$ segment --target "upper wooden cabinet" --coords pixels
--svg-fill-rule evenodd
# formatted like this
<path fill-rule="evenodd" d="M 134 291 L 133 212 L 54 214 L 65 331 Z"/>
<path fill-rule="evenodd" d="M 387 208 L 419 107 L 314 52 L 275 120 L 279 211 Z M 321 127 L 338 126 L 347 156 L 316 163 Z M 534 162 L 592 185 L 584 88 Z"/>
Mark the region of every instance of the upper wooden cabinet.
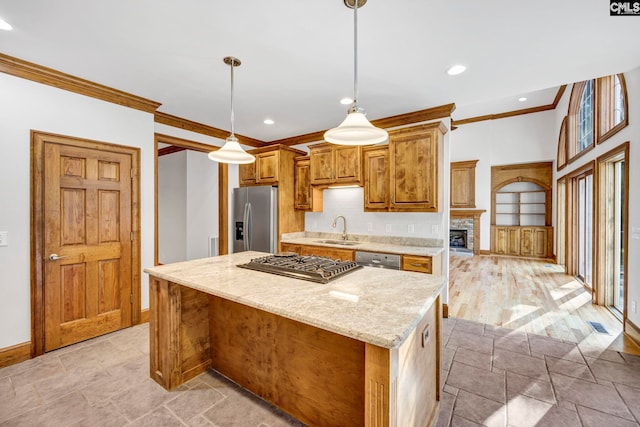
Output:
<path fill-rule="evenodd" d="M 348 184 L 355 184 L 360 185 L 362 181 L 361 165 L 362 159 L 362 147 L 358 146 L 342 146 L 326 143 L 321 143 L 310 146 L 310 163 L 311 185 Z"/>
<path fill-rule="evenodd" d="M 450 167 L 451 198 L 450 203 L 450 208 L 475 208 L 475 171 L 478 160 L 470 160 L 472 161 L 451 162 Z"/>
<path fill-rule="evenodd" d="M 311 185 L 310 160 L 309 156 L 295 157 L 294 172 L 294 209 L 298 210 L 316 212 L 321 212 L 323 207 L 322 188 L 318 188 Z"/>
<path fill-rule="evenodd" d="M 255 152 L 256 150 L 248 151 L 256 156 L 256 160 L 254 163 L 246 164 L 241 164 L 239 167 L 240 186 L 277 184 L 279 177 L 279 150 L 275 149 L 274 151 L 273 149 L 266 152 Z"/>
<path fill-rule="evenodd" d="M 371 211 L 388 210 L 390 198 L 389 187 L 389 154 L 388 145 L 376 146 L 364 147 L 363 152 L 364 180 L 364 211 Z"/>
<path fill-rule="evenodd" d="M 277 185 L 281 179 L 291 179 L 292 176 L 287 177 L 282 174 L 284 169 L 291 169 L 293 166 L 293 157 L 306 154 L 304 152 L 280 145 L 273 145 L 247 151 L 257 157 L 254 163 L 239 165 L 239 178 L 240 186 L 263 185 Z M 283 152 L 287 154 L 283 160 Z"/>
<path fill-rule="evenodd" d="M 447 130 L 443 122 L 437 122 L 398 130 L 389 132 L 390 193 L 390 211 L 407 211 L 438 212 L 441 207 L 438 183 L 438 170 L 439 160 L 442 155 L 443 137 Z"/>

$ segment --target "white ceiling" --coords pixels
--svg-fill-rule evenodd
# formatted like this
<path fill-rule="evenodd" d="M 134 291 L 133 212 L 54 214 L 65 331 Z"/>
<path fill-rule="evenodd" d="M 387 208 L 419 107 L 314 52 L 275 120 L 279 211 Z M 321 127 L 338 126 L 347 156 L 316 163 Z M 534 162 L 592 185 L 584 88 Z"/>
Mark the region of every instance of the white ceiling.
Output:
<path fill-rule="evenodd" d="M 242 60 L 242 66 L 236 69 L 235 115 L 237 133 L 262 140 L 270 141 L 334 127 L 343 119 L 346 109 L 338 100 L 353 93 L 353 12 L 339 0 L 182 0 L 0 0 L 0 16 L 15 27 L 12 32 L 0 31 L 0 52 L 163 103 L 159 111 L 229 130 L 230 72 L 222 57 L 232 55 Z M 640 67 L 640 16 L 610 17 L 606 0 L 542 0 L 525 2 L 516 0 L 370 0 L 359 12 L 359 63 L 360 103 L 372 120 L 455 102 L 455 120 L 552 103 L 559 85 Z M 446 69 L 457 62 L 468 66 L 467 73 L 454 77 L 447 76 Z M 269 127 L 261 122 L 268 116 L 277 122 Z M 519 96 L 528 96 L 528 102 L 517 102 Z"/>

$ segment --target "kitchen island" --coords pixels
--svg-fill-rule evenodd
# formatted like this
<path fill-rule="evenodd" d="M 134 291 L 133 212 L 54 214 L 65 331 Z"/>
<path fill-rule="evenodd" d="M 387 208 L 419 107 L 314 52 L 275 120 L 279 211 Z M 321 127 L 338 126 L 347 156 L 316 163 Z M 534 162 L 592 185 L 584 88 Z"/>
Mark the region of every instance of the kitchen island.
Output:
<path fill-rule="evenodd" d="M 323 284 L 244 269 L 236 266 L 267 254 L 256 252 L 244 252 L 144 269 L 150 276 L 150 374 L 153 379 L 167 389 L 173 389 L 211 367 L 310 426 L 427 426 L 435 420 L 439 401 L 440 345 L 440 293 L 444 285 L 442 277 L 416 273 L 365 267 Z"/>

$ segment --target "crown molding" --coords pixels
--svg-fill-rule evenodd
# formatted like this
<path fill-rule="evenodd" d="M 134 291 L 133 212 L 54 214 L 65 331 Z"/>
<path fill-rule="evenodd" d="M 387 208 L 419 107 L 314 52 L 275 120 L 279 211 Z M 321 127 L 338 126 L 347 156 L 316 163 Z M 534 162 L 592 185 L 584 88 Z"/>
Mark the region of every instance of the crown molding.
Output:
<path fill-rule="evenodd" d="M 556 108 L 566 89 L 567 85 L 563 85 L 559 87 L 554 100 L 551 104 L 506 112 L 495 114 L 491 114 L 473 117 L 465 119 L 457 120 L 452 120 L 452 129 L 454 129 L 461 125 L 482 121 L 499 119 L 540 112 L 552 110 Z"/>
<path fill-rule="evenodd" d="M 229 131 L 224 130 L 169 114 L 160 112 L 156 112 L 154 118 L 155 122 L 182 129 L 206 135 L 224 140 L 229 136 Z M 240 144 L 255 147 L 261 147 L 269 144 L 256 139 L 236 134 L 235 136 L 237 137 Z"/>
<path fill-rule="evenodd" d="M 0 72 L 61 89 L 98 99 L 131 108 L 151 113 L 154 113 L 161 103 L 144 98 L 122 91 L 36 64 L 0 53 Z"/>
<path fill-rule="evenodd" d="M 455 108 L 455 104 L 453 103 L 431 108 L 379 119 L 370 121 L 374 126 L 385 129 L 433 120 L 443 118 L 450 117 Z M 289 146 L 324 141 L 324 134 L 326 130 L 311 133 L 282 139 L 268 142 L 271 144 L 279 144 Z"/>

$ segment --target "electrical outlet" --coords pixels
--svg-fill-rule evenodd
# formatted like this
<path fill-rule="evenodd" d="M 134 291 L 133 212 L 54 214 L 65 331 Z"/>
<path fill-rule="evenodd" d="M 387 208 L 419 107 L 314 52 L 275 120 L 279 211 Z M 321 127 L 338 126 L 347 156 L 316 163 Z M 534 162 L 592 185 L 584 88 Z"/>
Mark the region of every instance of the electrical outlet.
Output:
<path fill-rule="evenodd" d="M 4 247 L 8 246 L 8 231 L 0 231 L 0 247 Z"/>
<path fill-rule="evenodd" d="M 636 313 L 637 311 L 637 305 L 636 301 L 632 301 L 631 304 L 631 311 L 632 313 Z"/>
<path fill-rule="evenodd" d="M 439 226 L 434 224 L 434 225 L 431 226 L 431 234 L 433 235 L 437 235 L 439 232 Z"/>
<path fill-rule="evenodd" d="M 407 229 L 408 233 L 415 233 L 415 225 L 413 224 L 408 224 Z"/>
<path fill-rule="evenodd" d="M 373 230 L 373 224 L 370 222 L 368 222 L 367 225 L 367 230 L 368 232 L 372 232 Z"/>
<path fill-rule="evenodd" d="M 386 224 L 385 226 L 385 230 L 387 233 L 391 233 L 392 229 L 392 225 L 390 224 Z"/>

